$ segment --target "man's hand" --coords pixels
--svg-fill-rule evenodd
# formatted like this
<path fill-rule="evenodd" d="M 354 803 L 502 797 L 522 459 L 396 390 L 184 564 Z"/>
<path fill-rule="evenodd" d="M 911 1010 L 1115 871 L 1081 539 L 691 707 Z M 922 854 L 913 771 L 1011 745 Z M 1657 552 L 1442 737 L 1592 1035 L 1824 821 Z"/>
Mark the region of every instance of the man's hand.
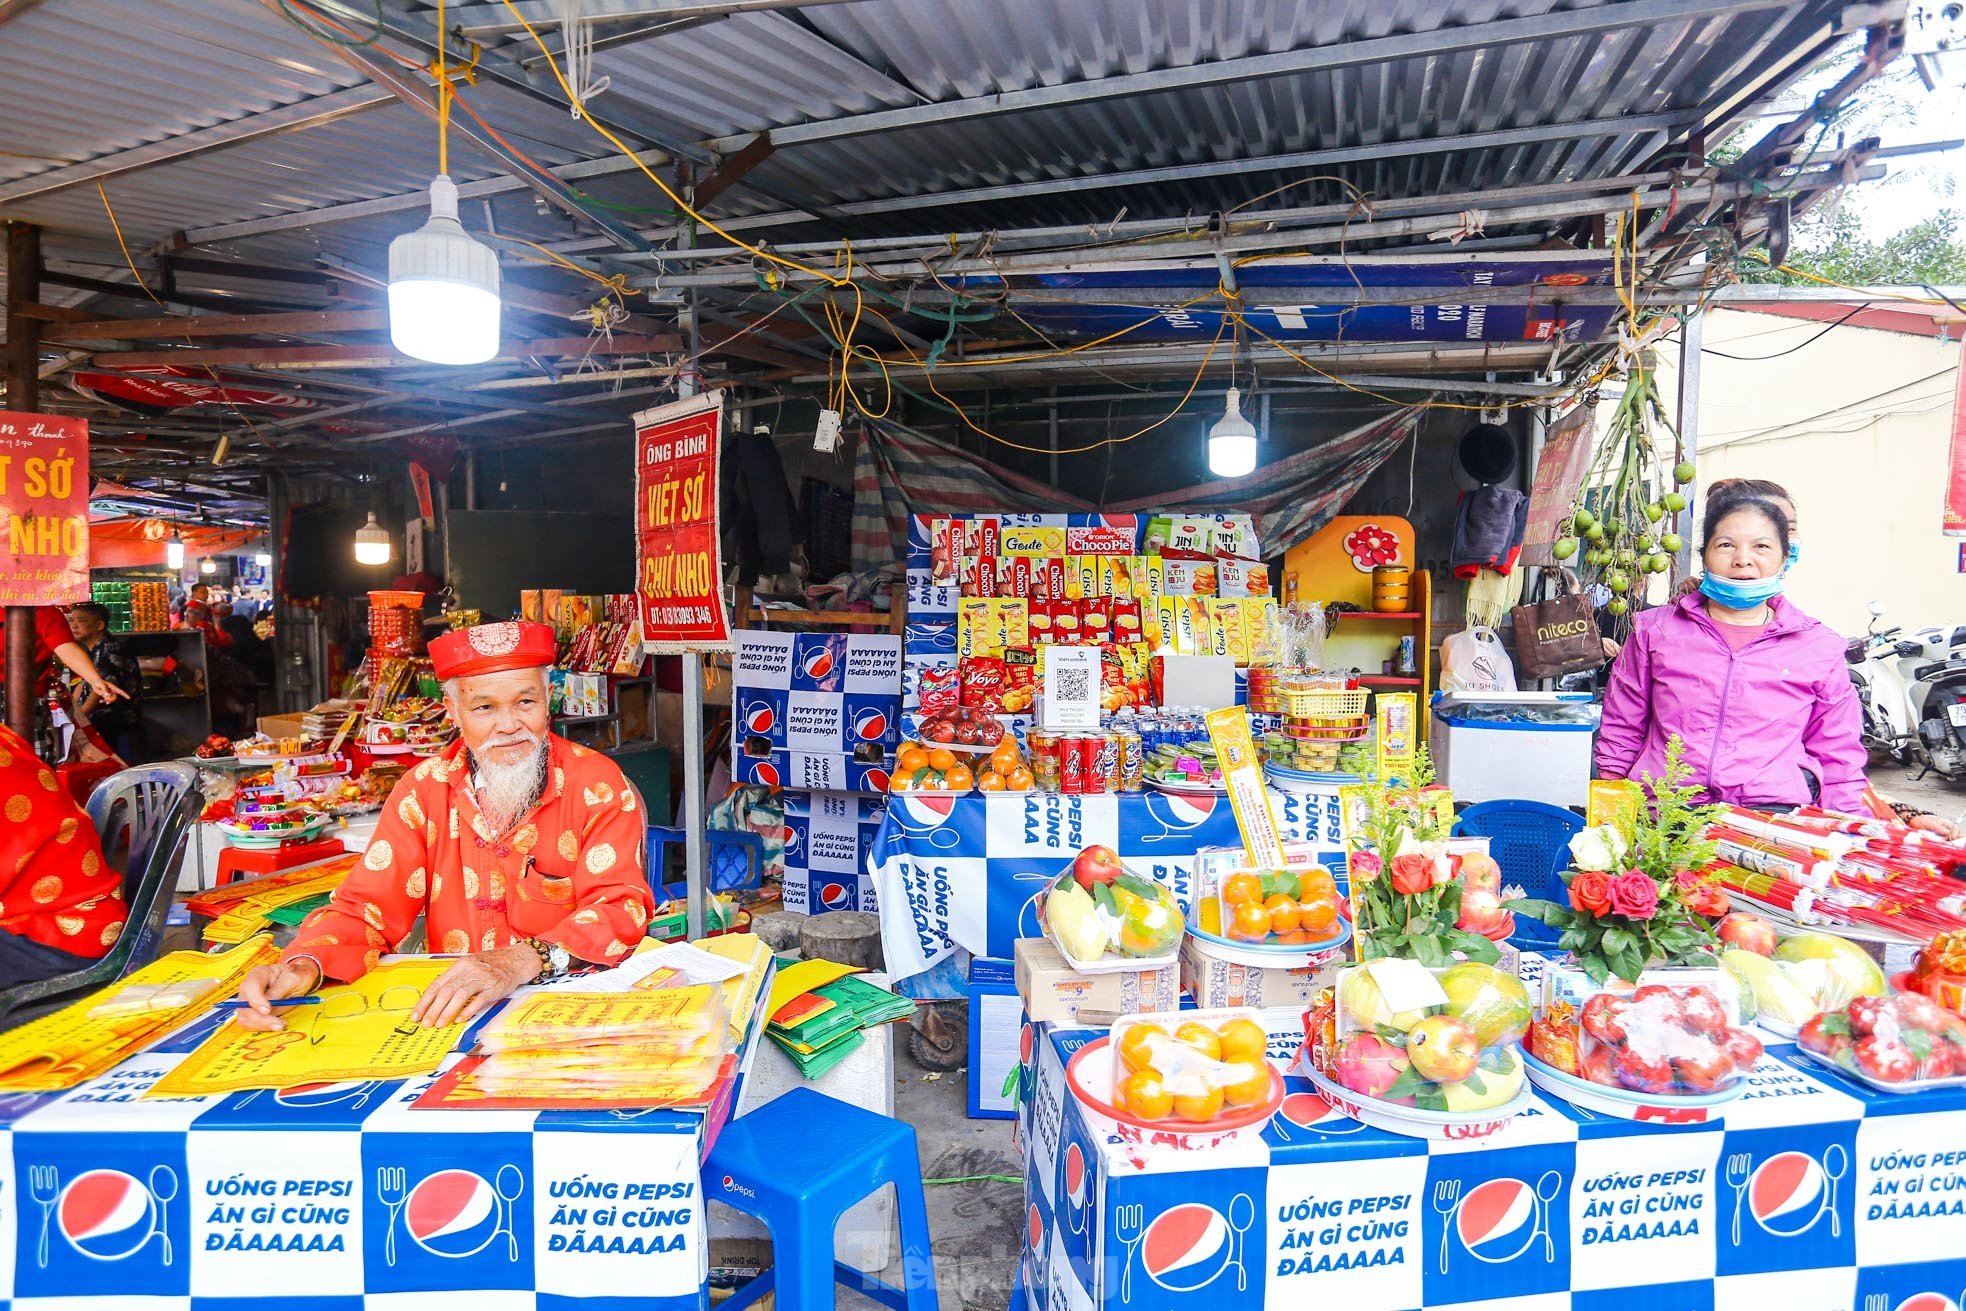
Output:
<path fill-rule="evenodd" d="M 247 1005 L 234 1012 L 234 1022 L 244 1029 L 259 1031 L 280 1031 L 287 1026 L 275 1009 L 281 1005 L 281 999 L 305 995 L 313 991 L 322 981 L 318 968 L 311 961 L 299 960 L 254 967 L 242 980 L 238 989 L 238 998 Z"/>
<path fill-rule="evenodd" d="M 97 700 L 103 703 L 112 702 L 121 699 L 127 699 L 127 693 L 97 674 L 95 678 L 85 680 Z"/>
<path fill-rule="evenodd" d="M 1958 824 L 1931 813 L 1923 813 L 1911 817 L 1907 822 L 1909 827 L 1918 830 L 1930 832 L 1947 841 L 1955 841 L 1962 835 Z"/>
<path fill-rule="evenodd" d="M 431 1028 L 471 1020 L 540 974 L 544 966 L 536 951 L 525 943 L 461 957 L 424 992 L 411 1014 L 411 1020 Z"/>

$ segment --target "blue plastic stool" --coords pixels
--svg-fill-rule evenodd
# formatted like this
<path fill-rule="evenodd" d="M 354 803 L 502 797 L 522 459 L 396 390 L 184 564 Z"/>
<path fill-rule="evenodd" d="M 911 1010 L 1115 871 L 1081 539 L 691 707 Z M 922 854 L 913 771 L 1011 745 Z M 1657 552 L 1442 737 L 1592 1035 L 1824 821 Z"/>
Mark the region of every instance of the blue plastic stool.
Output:
<path fill-rule="evenodd" d="M 1457 835 L 1489 837 L 1491 855 L 1501 869 L 1504 883 L 1520 885 L 1528 897 L 1564 903 L 1565 893 L 1559 874 L 1567 865 L 1569 839 L 1584 828 L 1584 821 L 1569 809 L 1531 800 L 1493 800 L 1470 805 L 1457 816 L 1453 831 Z M 1521 947 L 1555 947 L 1559 933 L 1537 921 L 1518 915 L 1511 939 Z"/>
<path fill-rule="evenodd" d="M 828 1311 L 836 1306 L 834 1283 L 838 1281 L 897 1311 L 937 1311 L 931 1247 L 916 1135 L 912 1126 L 852 1106 L 806 1088 L 797 1088 L 724 1126 L 702 1170 L 706 1196 L 763 1221 L 772 1234 L 774 1265 L 722 1304 L 722 1311 L 736 1311 L 775 1290 L 781 1311 Z M 905 1289 L 894 1288 L 836 1260 L 834 1238 L 838 1222 L 847 1210 L 887 1182 L 896 1185 Z"/>

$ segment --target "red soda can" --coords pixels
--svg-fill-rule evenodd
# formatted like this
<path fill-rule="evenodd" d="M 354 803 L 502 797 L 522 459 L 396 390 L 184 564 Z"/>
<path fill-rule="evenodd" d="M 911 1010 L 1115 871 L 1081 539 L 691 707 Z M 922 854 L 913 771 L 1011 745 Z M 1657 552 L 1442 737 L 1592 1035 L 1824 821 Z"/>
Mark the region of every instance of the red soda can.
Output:
<path fill-rule="evenodd" d="M 1076 739 L 1077 751 L 1081 760 L 1081 771 L 1083 779 L 1083 791 L 1087 794 L 1100 794 L 1108 790 L 1101 755 L 1102 737 L 1088 736 Z"/>
<path fill-rule="evenodd" d="M 1079 749 L 1080 739 L 1073 737 L 1060 737 L 1057 741 L 1059 764 L 1059 791 L 1063 794 L 1082 794 L 1087 790 L 1084 758 Z"/>

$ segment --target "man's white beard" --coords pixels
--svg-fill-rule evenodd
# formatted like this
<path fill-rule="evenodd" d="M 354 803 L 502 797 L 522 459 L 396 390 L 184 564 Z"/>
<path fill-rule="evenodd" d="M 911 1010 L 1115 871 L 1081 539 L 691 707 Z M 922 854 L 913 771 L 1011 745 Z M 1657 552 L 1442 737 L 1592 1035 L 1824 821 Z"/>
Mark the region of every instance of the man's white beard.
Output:
<path fill-rule="evenodd" d="M 491 830 L 502 835 L 518 823 L 532 808 L 543 794 L 547 773 L 548 743 L 525 732 L 522 739 L 535 745 L 531 754 L 515 763 L 503 764 L 475 752 L 471 753 L 474 786 L 479 808 Z M 501 746 L 516 745 L 514 741 L 506 741 Z"/>

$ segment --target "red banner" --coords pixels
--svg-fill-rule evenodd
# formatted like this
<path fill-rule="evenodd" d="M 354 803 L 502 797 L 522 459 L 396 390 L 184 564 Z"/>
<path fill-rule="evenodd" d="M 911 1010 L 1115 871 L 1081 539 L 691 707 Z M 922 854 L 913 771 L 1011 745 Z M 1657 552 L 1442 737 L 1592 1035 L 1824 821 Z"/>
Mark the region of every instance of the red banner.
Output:
<path fill-rule="evenodd" d="M 1966 344 L 1962 344 L 1962 364 L 1957 374 L 1952 431 L 1950 442 L 1942 532 L 1948 536 L 1966 536 Z"/>
<path fill-rule="evenodd" d="M 1557 525 L 1565 517 L 1578 493 L 1594 443 L 1594 407 L 1588 403 L 1578 405 L 1549 427 L 1533 473 L 1523 549 L 1519 561 L 1524 566 L 1548 566 L 1554 563 L 1551 549 L 1557 537 Z"/>
<path fill-rule="evenodd" d="M 88 501 L 90 489 L 87 422 L 81 419 L 24 412 L 0 411 L 0 511 L 5 515 L 8 557 L 0 567 L 0 604 L 28 606 L 71 603 L 90 599 Z"/>
<path fill-rule="evenodd" d="M 723 415 L 721 391 L 643 412 L 636 416 L 636 492 L 637 586 L 646 648 L 656 653 L 733 650 L 729 618 L 723 599 L 718 484 Z"/>

